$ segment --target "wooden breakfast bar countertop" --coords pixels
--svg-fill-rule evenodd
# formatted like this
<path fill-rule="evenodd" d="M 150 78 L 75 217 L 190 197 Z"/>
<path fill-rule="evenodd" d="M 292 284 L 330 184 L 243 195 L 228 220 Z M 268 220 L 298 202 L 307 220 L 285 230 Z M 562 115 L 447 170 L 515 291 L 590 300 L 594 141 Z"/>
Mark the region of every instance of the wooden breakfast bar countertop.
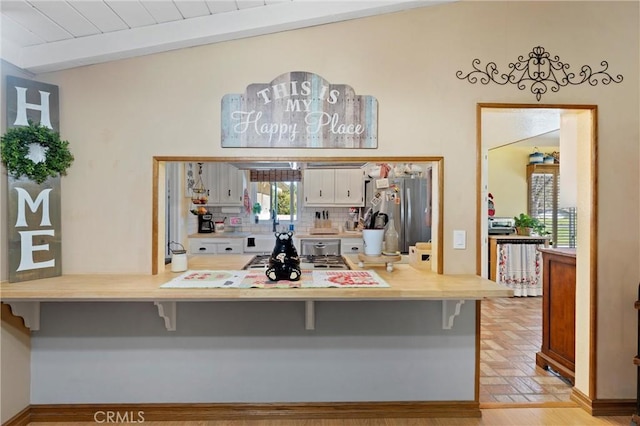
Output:
<path fill-rule="evenodd" d="M 181 273 L 171 273 L 169 264 L 164 272 L 155 275 L 115 274 L 74 274 L 38 280 L 14 283 L 0 283 L 0 302 L 47 301 L 176 301 L 180 302 L 197 301 L 229 301 L 338 300 L 435 300 L 460 299 L 473 300 L 487 298 L 512 297 L 513 291 L 492 281 L 473 275 L 440 275 L 433 272 L 416 269 L 407 264 L 395 264 L 393 272 L 387 272 L 384 265 L 367 265 L 364 269 L 373 269 L 389 284 L 389 288 L 327 288 L 229 289 L 213 288 L 199 289 L 159 288 Z M 190 256 L 188 262 L 190 270 L 240 270 L 251 259 L 253 255 L 213 255 L 209 256 Z M 352 270 L 358 270 L 356 255 L 344 255 Z"/>
<path fill-rule="evenodd" d="M 168 264 L 159 275 L 125 274 L 73 274 L 39 280 L 0 284 L 0 300 L 30 328 L 33 401 L 45 404 L 100 404 L 123 400 L 122 384 L 136 376 L 135 389 L 125 398 L 134 403 L 140 394 L 152 403 L 270 403 L 274 401 L 324 403 L 375 401 L 428 401 L 428 408 L 454 410 L 457 415 L 481 415 L 474 395 L 478 350 L 478 299 L 512 297 L 512 290 L 475 275 L 441 275 L 411 267 L 409 263 L 396 263 L 392 272 L 388 272 L 385 264 L 367 264 L 363 269 L 374 270 L 390 287 L 362 288 L 160 288 L 184 272 L 172 273 Z M 247 255 L 197 255 L 188 258 L 188 270 L 241 270 L 253 256 Z M 359 270 L 357 255 L 345 255 L 351 270 Z M 71 391 L 61 396 L 59 386 Z M 75 378 L 83 377 L 80 386 Z"/>

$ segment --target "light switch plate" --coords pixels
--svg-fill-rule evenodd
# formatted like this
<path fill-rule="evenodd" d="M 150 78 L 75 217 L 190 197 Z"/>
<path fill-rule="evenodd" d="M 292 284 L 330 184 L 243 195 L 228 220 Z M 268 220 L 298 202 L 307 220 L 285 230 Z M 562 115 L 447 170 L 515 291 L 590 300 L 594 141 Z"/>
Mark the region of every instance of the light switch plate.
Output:
<path fill-rule="evenodd" d="M 453 248 L 456 249 L 466 249 L 466 231 L 462 230 L 454 230 L 453 233 Z"/>

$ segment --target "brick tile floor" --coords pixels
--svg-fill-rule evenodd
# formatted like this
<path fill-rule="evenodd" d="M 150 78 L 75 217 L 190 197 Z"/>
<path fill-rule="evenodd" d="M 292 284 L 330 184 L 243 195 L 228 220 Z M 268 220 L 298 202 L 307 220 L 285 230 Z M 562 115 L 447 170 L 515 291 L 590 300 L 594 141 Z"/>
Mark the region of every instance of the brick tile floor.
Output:
<path fill-rule="evenodd" d="M 572 386 L 553 374 L 536 366 L 535 361 L 535 354 L 541 347 L 542 297 L 524 297 L 518 298 L 482 300 L 481 327 L 480 382 L 479 402 L 521 403 L 554 401 L 569 401 Z"/>

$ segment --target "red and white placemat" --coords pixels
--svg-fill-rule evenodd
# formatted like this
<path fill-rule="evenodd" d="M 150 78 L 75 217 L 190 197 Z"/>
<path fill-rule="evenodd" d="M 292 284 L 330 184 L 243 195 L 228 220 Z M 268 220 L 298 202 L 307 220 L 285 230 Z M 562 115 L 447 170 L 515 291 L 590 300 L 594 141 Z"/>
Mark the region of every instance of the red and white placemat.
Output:
<path fill-rule="evenodd" d="M 390 287 L 388 283 L 381 278 L 374 270 L 336 270 L 334 271 L 313 271 L 313 280 L 308 284 L 303 287 L 323 288 L 327 287 L 348 288 L 373 288 Z"/>
<path fill-rule="evenodd" d="M 223 270 L 190 270 L 162 285 L 161 288 L 260 288 L 359 288 L 375 288 L 390 287 L 375 271 L 367 270 L 303 271 L 301 279 L 297 281 L 282 280 L 278 281 L 272 281 L 267 278 L 264 271 L 260 270 L 245 271 Z"/>
<path fill-rule="evenodd" d="M 239 288 L 248 271 L 222 270 L 189 270 L 159 287 L 163 288 Z"/>

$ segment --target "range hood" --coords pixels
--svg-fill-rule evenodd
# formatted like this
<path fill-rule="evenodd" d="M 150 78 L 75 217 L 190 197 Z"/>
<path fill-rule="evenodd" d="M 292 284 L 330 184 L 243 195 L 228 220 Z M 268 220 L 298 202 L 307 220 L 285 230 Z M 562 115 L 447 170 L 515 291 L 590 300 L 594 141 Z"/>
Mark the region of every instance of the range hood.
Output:
<path fill-rule="evenodd" d="M 367 164 L 366 162 L 348 162 L 326 161 L 322 161 L 302 163 L 282 161 L 278 162 L 260 161 L 254 162 L 233 162 L 228 164 L 242 170 L 269 170 L 284 169 L 288 170 L 309 169 L 336 169 L 345 168 L 350 169 L 357 168 L 361 168 Z"/>
<path fill-rule="evenodd" d="M 267 162 L 257 161 L 255 162 L 233 162 L 229 164 L 239 169 L 244 170 L 264 170 L 285 169 L 290 170 L 294 169 L 298 169 L 300 167 L 294 162 Z"/>
<path fill-rule="evenodd" d="M 305 164 L 307 169 L 324 169 L 329 168 L 333 169 L 346 168 L 350 169 L 357 168 L 361 168 L 368 163 L 362 162 L 309 162 Z"/>

